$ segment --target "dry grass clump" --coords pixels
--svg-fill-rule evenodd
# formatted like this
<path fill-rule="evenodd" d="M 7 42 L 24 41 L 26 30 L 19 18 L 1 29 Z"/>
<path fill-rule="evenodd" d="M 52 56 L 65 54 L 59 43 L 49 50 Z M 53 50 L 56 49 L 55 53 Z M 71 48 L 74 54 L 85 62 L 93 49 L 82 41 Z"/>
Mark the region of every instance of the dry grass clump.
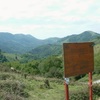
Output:
<path fill-rule="evenodd" d="M 23 100 L 29 96 L 27 92 L 25 90 L 25 85 L 18 81 L 13 81 L 15 80 L 11 81 L 13 80 L 5 80 L 7 81 L 2 80 L 1 82 L 0 80 L 0 91 L 1 89 L 0 94 L 0 100 Z"/>
<path fill-rule="evenodd" d="M 15 79 L 15 76 L 11 74 L 11 76 L 9 73 L 1 72 L 0 75 L 0 80 L 8 80 L 9 79 L 10 80 Z"/>

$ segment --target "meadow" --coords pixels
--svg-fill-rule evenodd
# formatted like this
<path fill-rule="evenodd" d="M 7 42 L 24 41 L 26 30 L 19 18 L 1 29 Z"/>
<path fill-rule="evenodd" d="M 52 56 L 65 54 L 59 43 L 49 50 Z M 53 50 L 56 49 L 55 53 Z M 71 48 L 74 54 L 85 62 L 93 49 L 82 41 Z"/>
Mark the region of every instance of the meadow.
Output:
<path fill-rule="evenodd" d="M 23 74 L 21 73 L 12 72 L 10 69 L 5 66 L 0 65 L 0 96 L 0 100 L 65 100 L 65 96 L 64 81 L 63 79 L 53 78 L 47 78 L 33 75 L 29 75 L 25 78 Z M 74 82 L 70 80 L 69 89 L 70 96 L 70 100 L 88 100 L 88 76 L 87 76 L 82 79 Z M 92 100 L 99 100 L 100 94 L 100 84 L 96 84 L 93 89 L 94 93 L 93 95 L 94 99 Z M 93 77 L 93 80 L 96 80 L 97 76 L 95 74 Z M 47 79 L 49 83 L 49 87 L 45 82 Z M 99 78 L 100 76 L 100 75 L 98 76 Z"/>

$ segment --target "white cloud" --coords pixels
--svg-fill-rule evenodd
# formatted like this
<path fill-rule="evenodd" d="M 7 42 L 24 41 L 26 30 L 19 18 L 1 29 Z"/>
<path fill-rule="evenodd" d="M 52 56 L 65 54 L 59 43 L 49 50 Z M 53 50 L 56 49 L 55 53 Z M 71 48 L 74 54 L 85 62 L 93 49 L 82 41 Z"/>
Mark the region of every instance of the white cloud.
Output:
<path fill-rule="evenodd" d="M 45 34 L 45 32 L 49 34 L 44 35 L 44 38 L 45 38 L 53 34 L 52 36 L 53 36 L 55 32 L 56 36 L 62 36 L 58 34 L 62 34 L 63 36 L 67 35 L 65 33 L 73 34 L 74 32 L 76 33 L 80 31 L 90 29 L 95 29 L 96 31 L 96 25 L 100 25 L 100 1 L 98 0 L 0 0 L 0 31 L 7 31 L 15 33 L 20 33 L 18 32 L 25 33 L 35 33 L 32 35 L 35 35 L 43 38 L 41 35 Z M 100 31 L 97 27 L 97 31 Z M 77 28 L 80 26 L 80 27 L 78 30 Z"/>
<path fill-rule="evenodd" d="M 41 16 L 47 12 L 47 7 L 51 5 L 57 1 L 57 0 L 52 1 L 54 0 L 7 0 L 9 1 L 5 0 L 1 0 L 3 1 L 0 1 L 0 13 L 2 13 L 0 17 L 6 19 L 13 18 L 11 17 L 18 18 L 29 18 L 36 17 L 41 15 Z"/>

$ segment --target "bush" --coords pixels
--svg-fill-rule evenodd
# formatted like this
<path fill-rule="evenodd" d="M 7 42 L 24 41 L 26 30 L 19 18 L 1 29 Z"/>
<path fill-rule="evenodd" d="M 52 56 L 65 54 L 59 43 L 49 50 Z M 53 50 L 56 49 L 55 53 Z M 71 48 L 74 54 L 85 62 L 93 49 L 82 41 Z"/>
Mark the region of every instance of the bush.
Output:
<path fill-rule="evenodd" d="M 8 79 L 7 81 L 2 81 L 0 82 L 0 90 L 2 90 L 0 94 L 2 93 L 2 91 L 4 91 L 4 93 L 3 94 L 5 93 L 10 94 L 8 95 L 9 98 L 9 95 L 11 96 L 14 95 L 18 97 L 24 97 L 24 98 L 27 98 L 30 95 L 25 91 L 25 85 L 21 83 L 19 81 L 9 81 Z M 3 95 L 3 98 L 5 98 L 5 96 L 7 97 L 7 95 Z M 10 100 L 10 99 L 7 99 L 7 100 Z M 15 98 L 14 100 L 16 100 Z M 20 100 L 18 99 L 18 100 Z M 11 95 L 10 95 L 11 94 Z M 1 95 L 2 96 L 2 95 Z M 11 99 L 12 100 L 12 99 Z"/>
<path fill-rule="evenodd" d="M 26 100 L 24 98 L 17 95 L 6 92 L 2 93 L 0 95 L 0 100 Z"/>
<path fill-rule="evenodd" d="M 70 91 L 70 96 L 69 94 L 70 98 L 69 96 L 70 100 L 89 100 L 89 91 L 87 87 L 85 87 L 77 89 L 77 92 L 76 90 L 72 91 Z M 93 86 L 93 100 L 97 100 L 98 97 L 100 97 L 100 84 L 96 84 L 94 85 Z"/>
<path fill-rule="evenodd" d="M 11 79 L 15 79 L 15 76 L 11 75 L 7 73 L 0 73 L 0 80 L 4 80 Z"/>
<path fill-rule="evenodd" d="M 100 98 L 100 84 L 97 84 L 93 85 L 93 94 L 99 96 Z"/>
<path fill-rule="evenodd" d="M 39 70 L 41 75 L 45 76 L 46 77 L 53 77 L 62 78 L 63 76 L 63 70 L 62 59 L 60 58 L 54 57 L 56 56 L 52 56 L 47 58 L 43 60 L 42 60 L 38 67 Z"/>
<path fill-rule="evenodd" d="M 88 93 L 87 88 L 82 89 L 80 88 L 79 90 L 75 91 L 71 91 L 70 94 L 70 98 L 69 96 L 70 100 L 89 100 L 89 96 Z"/>
<path fill-rule="evenodd" d="M 4 65 L 1 63 L 0 64 L 0 72 L 10 72 L 11 70 L 8 66 Z"/>

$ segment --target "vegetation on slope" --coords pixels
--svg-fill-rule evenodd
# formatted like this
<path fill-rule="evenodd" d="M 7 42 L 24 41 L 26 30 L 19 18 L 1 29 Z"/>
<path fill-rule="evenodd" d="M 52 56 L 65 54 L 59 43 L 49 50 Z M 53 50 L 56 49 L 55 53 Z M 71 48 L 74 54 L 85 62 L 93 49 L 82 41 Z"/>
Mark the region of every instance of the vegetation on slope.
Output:
<path fill-rule="evenodd" d="M 65 100 L 64 86 L 63 81 L 63 80 L 55 78 L 46 78 L 28 74 L 27 78 L 26 79 L 23 75 L 23 73 L 17 73 L 10 70 L 12 69 L 8 69 L 10 68 L 1 64 L 0 65 L 0 100 Z M 88 92 L 88 88 L 86 84 L 82 84 L 78 82 L 79 83 L 75 82 L 74 83 L 70 83 L 69 86 L 70 92 L 69 90 L 70 96 L 70 100 L 88 100 L 89 97 Z M 98 100 L 98 97 L 100 97 L 100 85 L 98 84 L 93 86 L 93 100 Z M 46 81 L 48 80 L 49 84 L 48 86 L 46 82 Z"/>
<path fill-rule="evenodd" d="M 98 37 L 100 37 L 100 34 L 90 31 L 86 31 L 82 33 L 77 35 L 75 34 L 76 35 L 71 35 L 63 38 L 58 41 L 58 43 L 61 43 L 59 44 L 64 43 L 68 42 L 66 43 L 71 42 L 85 42 L 90 41 Z"/>
<path fill-rule="evenodd" d="M 36 48 L 31 51 L 30 50 L 30 55 L 33 55 L 35 57 L 32 59 L 37 58 L 39 59 L 40 58 L 45 58 L 52 55 L 58 55 L 62 53 L 61 49 L 61 45 L 53 44 L 46 44 L 48 45 L 44 45 Z"/>
<path fill-rule="evenodd" d="M 1 63 L 5 62 L 9 61 L 7 59 L 3 54 L 0 48 L 0 62 L 3 62 Z"/>
<path fill-rule="evenodd" d="M 94 59 L 95 71 L 93 71 L 97 74 L 100 74 L 100 37 L 98 37 L 92 40 L 95 44 L 94 47 Z"/>
<path fill-rule="evenodd" d="M 22 54 L 28 52 L 34 48 L 44 44 L 54 43 L 58 40 L 60 39 L 58 38 L 51 38 L 43 40 L 38 39 L 30 35 L 18 34 L 13 35 L 12 33 L 4 32 L 0 32 L 0 50 L 1 48 L 3 52 L 4 51 L 8 53 L 17 53 Z"/>
<path fill-rule="evenodd" d="M 25 83 L 24 83 L 17 79 L 17 78 L 16 74 L 12 72 L 12 75 L 11 73 L 11 69 L 8 68 L 10 67 L 5 66 L 1 64 L 0 65 L 0 100 L 24 100 L 29 97 L 28 91 L 27 93 L 25 89 L 26 87 Z"/>
<path fill-rule="evenodd" d="M 42 46 L 32 50 L 31 52 L 22 56 L 17 54 L 9 54 L 0 52 L 0 62 L 1 60 L 0 67 L 0 100 L 44 100 L 63 100 L 65 99 L 64 92 L 63 75 L 63 62 L 62 53 L 61 49 L 62 49 L 61 45 L 49 44 L 48 45 Z M 70 90 L 70 99 L 73 100 L 88 100 L 89 96 L 88 95 L 88 88 L 86 85 L 86 83 L 88 79 L 87 75 L 82 75 L 84 76 L 78 75 L 80 76 L 71 77 L 71 83 L 69 84 Z M 95 64 L 94 67 L 95 69 L 93 73 L 93 80 L 97 80 L 100 79 L 100 39 L 99 37 L 92 40 L 95 42 L 94 49 L 94 60 Z M 93 87 L 94 99 L 95 100 L 97 100 L 98 97 L 100 97 L 100 85 L 96 85 Z M 49 84 L 48 82 L 49 85 L 44 81 L 47 80 L 48 80 Z M 96 33 L 91 33 L 92 36 L 96 35 L 94 34 Z M 6 58 L 6 60 L 4 60 L 2 59 Z M 10 69 L 13 68 L 13 70 Z M 84 83 L 85 81 L 85 85 Z"/>

